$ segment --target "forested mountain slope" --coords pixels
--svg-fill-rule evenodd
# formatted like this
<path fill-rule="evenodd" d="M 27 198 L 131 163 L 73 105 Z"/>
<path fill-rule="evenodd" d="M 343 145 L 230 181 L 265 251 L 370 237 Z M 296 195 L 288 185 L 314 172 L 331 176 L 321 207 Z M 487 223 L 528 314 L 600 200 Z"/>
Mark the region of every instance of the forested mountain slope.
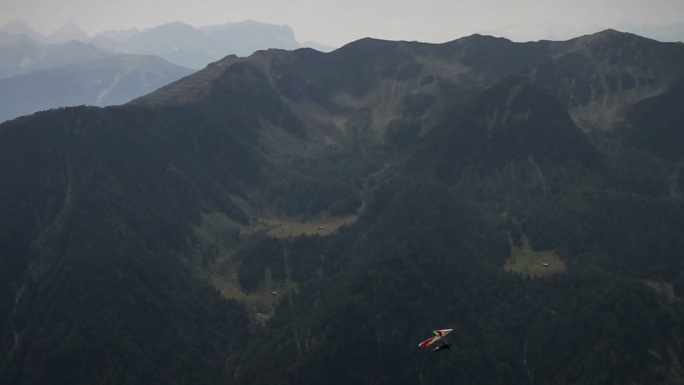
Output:
<path fill-rule="evenodd" d="M 518 43 L 477 35 L 438 45 L 363 39 L 326 54 L 309 49 L 260 51 L 245 59 L 232 56 L 121 107 L 60 109 L 0 124 L 0 198 L 0 316 L 3 324 L 0 363 L 1 383 L 281 383 L 294 384 L 335 383 L 438 384 L 455 383 L 681 383 L 684 271 L 681 141 L 682 44 L 664 44 L 612 30 L 563 42 Z M 438 353 L 419 350 L 416 345 L 436 328 L 453 328 L 452 349 Z"/>

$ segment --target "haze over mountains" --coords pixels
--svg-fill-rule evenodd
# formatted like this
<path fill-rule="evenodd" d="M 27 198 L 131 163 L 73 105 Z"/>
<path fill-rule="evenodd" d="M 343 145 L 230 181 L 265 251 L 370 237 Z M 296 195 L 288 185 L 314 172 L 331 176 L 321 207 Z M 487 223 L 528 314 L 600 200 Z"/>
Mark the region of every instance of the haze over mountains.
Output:
<path fill-rule="evenodd" d="M 259 51 L 247 57 L 227 56 L 201 70 L 119 107 L 76 107 L 44 112 L 0 124 L 0 340 L 0 384 L 88 384 L 92 383 L 165 384 L 386 384 L 521 383 L 680 384 L 684 378 L 684 304 L 684 206 L 684 113 L 684 44 L 659 42 L 631 34 L 610 30 L 565 41 L 519 42 L 477 34 L 441 44 L 360 39 L 327 54 L 309 48 Z M 436 328 L 454 328 L 452 349 L 438 353 L 421 351 L 415 346 Z"/>
<path fill-rule="evenodd" d="M 81 105 L 106 106 L 123 104 L 134 98 L 155 90 L 171 82 L 193 73 L 193 70 L 171 64 L 156 56 L 142 55 L 114 55 L 97 60 L 75 63 L 54 68 L 31 72 L 0 80 L 0 121 L 8 120 L 16 117 L 54 108 Z"/>
<path fill-rule="evenodd" d="M 248 21 L 196 28 L 180 21 L 142 30 L 103 31 L 91 37 L 76 24 L 70 22 L 47 36 L 34 30 L 24 22 L 16 20 L 0 27 L 0 79 L 42 70 L 40 74 L 24 76 L 0 84 L 0 98 L 7 101 L 0 110 L 0 122 L 44 109 L 85 104 L 103 106 L 122 103 L 150 92 L 160 85 L 167 84 L 228 55 L 247 56 L 258 50 L 271 48 L 296 49 L 305 45 L 327 53 L 333 48 L 310 42 L 298 43 L 290 27 Z M 542 29 L 549 40 L 562 40 L 580 33 L 575 30 L 564 30 L 556 25 L 533 25 L 534 31 L 529 31 L 530 25 L 509 27 L 492 33 L 497 36 L 507 36 L 514 40 L 524 39 L 528 36 L 537 36 Z M 624 25 L 625 29 L 663 41 L 681 41 L 684 36 L 682 25 Z M 133 63 L 124 57 L 114 60 L 104 61 L 100 60 L 117 54 L 155 55 L 169 62 L 155 61 L 158 68 L 149 67 L 150 61 L 142 68 L 132 69 L 122 63 Z M 109 83 L 109 79 L 119 79 L 127 73 L 144 73 L 143 77 L 155 79 L 130 84 L 114 93 L 110 90 L 121 86 L 119 82 Z M 110 65 L 105 75 L 95 75 L 92 68 L 101 68 L 106 62 Z M 118 93 L 119 97 L 111 98 L 101 96 Z M 66 73 L 80 73 L 81 77 L 77 78 Z M 51 70 L 66 65 L 70 67 L 55 71 Z"/>
<path fill-rule="evenodd" d="M 42 35 L 23 22 L 15 21 L 0 27 L 0 33 L 7 33 L 13 35 L 26 35 L 39 42 L 49 44 L 61 44 L 74 40 L 94 45 L 101 49 L 114 53 L 135 54 L 149 54 L 159 56 L 178 65 L 195 69 L 200 69 L 212 62 L 231 54 L 247 56 L 256 51 L 271 48 L 294 49 L 304 46 L 297 41 L 291 28 L 287 26 L 278 26 L 249 20 L 241 22 L 197 28 L 182 22 L 173 22 L 141 30 L 103 31 L 92 37 L 72 22 L 55 31 L 49 36 Z M 307 45 L 322 51 L 328 51 L 333 49 L 316 43 L 307 43 Z"/>
<path fill-rule="evenodd" d="M 0 100 L 4 101 L 0 110 L 0 121 L 51 108 L 80 105 L 102 106 L 120 104 L 150 92 L 230 54 L 246 56 L 260 49 L 275 48 L 292 49 L 300 47 L 289 27 L 271 25 L 250 21 L 198 29 L 184 23 L 172 23 L 141 31 L 109 31 L 90 37 L 72 22 L 48 36 L 36 32 L 23 22 L 15 21 L 0 28 Z M 156 55 L 160 60 L 148 58 Z M 131 55 L 143 55 L 136 59 Z"/>

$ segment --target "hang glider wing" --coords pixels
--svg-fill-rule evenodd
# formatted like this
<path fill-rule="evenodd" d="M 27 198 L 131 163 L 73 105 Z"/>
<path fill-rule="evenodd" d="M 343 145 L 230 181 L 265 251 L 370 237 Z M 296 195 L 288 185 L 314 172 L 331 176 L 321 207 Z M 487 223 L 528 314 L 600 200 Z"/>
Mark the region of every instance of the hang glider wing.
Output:
<path fill-rule="evenodd" d="M 442 337 L 436 336 L 434 337 L 432 337 L 422 342 L 418 345 L 420 348 L 424 348 L 428 346 L 441 339 L 442 339 Z"/>
<path fill-rule="evenodd" d="M 453 331 L 453 329 L 437 329 L 439 330 L 435 330 L 432 332 L 436 335 L 422 342 L 418 345 L 420 348 L 424 348 L 440 340 L 441 340 L 447 335 Z"/>

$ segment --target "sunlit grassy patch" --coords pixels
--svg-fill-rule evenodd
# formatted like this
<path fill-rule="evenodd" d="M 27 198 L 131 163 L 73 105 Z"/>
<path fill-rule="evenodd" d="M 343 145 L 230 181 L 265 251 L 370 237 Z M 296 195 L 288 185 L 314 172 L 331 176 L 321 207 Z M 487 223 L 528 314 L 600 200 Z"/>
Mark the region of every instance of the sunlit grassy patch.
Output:
<path fill-rule="evenodd" d="M 203 264 L 199 263 L 202 259 L 198 251 L 194 257 L 197 262 L 197 274 L 204 278 L 225 297 L 240 301 L 255 322 L 263 322 L 272 316 L 277 305 L 281 300 L 286 299 L 297 290 L 297 285 L 288 276 L 283 283 L 272 281 L 270 271 L 267 271 L 263 281 L 256 290 L 246 292 L 240 285 L 238 277 L 239 263 L 233 257 L 235 249 L 239 247 L 241 236 L 258 233 L 277 238 L 319 235 L 323 236 L 330 235 L 338 231 L 340 227 L 354 222 L 359 218 L 355 216 L 318 218 L 307 220 L 299 220 L 288 218 L 254 218 L 248 226 L 234 222 L 221 213 L 204 214 L 201 224 L 195 229 L 201 250 L 209 250 L 213 255 L 211 262 Z"/>
<path fill-rule="evenodd" d="M 564 263 L 553 250 L 533 251 L 527 238 L 523 236 L 523 246 L 522 248 L 511 245 L 511 257 L 506 260 L 504 267 L 506 271 L 524 274 L 533 277 L 537 277 L 546 276 L 565 271 L 566 267 Z"/>
<path fill-rule="evenodd" d="M 321 235 L 323 236 L 335 233 L 341 226 L 353 223 L 357 220 L 357 216 L 349 216 L 345 217 L 334 217 L 304 221 L 300 221 L 285 219 L 260 219 L 259 221 L 267 230 L 267 235 L 278 238 L 283 238 L 294 237 L 304 235 Z"/>

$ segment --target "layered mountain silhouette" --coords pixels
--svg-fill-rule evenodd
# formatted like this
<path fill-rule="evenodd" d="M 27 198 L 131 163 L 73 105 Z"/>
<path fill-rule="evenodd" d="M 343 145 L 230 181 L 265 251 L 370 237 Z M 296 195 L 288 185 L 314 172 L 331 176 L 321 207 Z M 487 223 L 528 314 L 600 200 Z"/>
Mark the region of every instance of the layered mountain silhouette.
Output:
<path fill-rule="evenodd" d="M 387 384 L 508 383 L 682 383 L 681 296 L 684 289 L 684 232 L 681 111 L 684 47 L 610 30 L 565 41 L 520 43 L 478 34 L 442 44 L 363 39 L 326 54 L 309 48 L 263 50 L 246 57 L 230 55 L 193 74 L 118 107 L 65 107 L 0 124 L 0 276 L 0 383 L 205 383 L 248 384 L 381 383 Z M 452 328 L 451 349 L 437 353 L 421 351 L 416 345 L 435 329 Z"/>
<path fill-rule="evenodd" d="M 33 39 L 25 34 L 14 34 L 0 33 L 0 78 L 6 78 L 35 71 L 55 68 L 66 65 L 102 59 L 113 54 L 109 52 L 93 45 L 74 40 L 59 44 L 45 44 Z"/>
<path fill-rule="evenodd" d="M 182 66 L 195 69 L 204 68 L 207 64 L 218 60 L 229 54 L 234 54 L 240 56 L 247 56 L 258 50 L 270 48 L 291 49 L 301 48 L 301 44 L 296 41 L 292 29 L 287 26 L 279 26 L 253 21 L 242 22 L 198 28 L 185 23 L 179 22 L 170 23 L 132 33 L 125 31 L 99 34 L 91 40 L 94 44 L 114 52 L 157 55 L 169 61 Z"/>
<path fill-rule="evenodd" d="M 289 27 L 272 25 L 251 21 L 199 28 L 178 22 L 143 30 L 115 31 L 103 32 L 92 38 L 75 24 L 69 23 L 49 36 L 40 34 L 21 21 L 15 21 L 0 28 L 0 96 L 4 101 L 0 110 L 0 121 L 46 109 L 79 105 L 103 106 L 121 104 L 148 93 L 163 85 L 170 83 L 192 72 L 189 68 L 199 69 L 230 54 L 246 56 L 259 49 L 272 48 L 294 49 L 300 47 Z M 139 80 L 132 80 L 135 75 Z"/>
<path fill-rule="evenodd" d="M 293 30 L 289 27 L 248 20 L 246 21 L 201 27 L 195 27 L 182 22 L 173 22 L 145 29 L 138 29 L 101 32 L 91 37 L 74 23 L 69 23 L 47 37 L 32 29 L 23 21 L 15 21 L 0 27 L 0 43 L 4 52 L 24 50 L 15 54 L 21 60 L 26 56 L 33 61 L 38 60 L 35 56 L 39 56 L 41 61 L 45 63 L 51 63 L 50 55 L 38 54 L 47 48 L 59 52 L 61 46 L 67 43 L 74 45 L 74 41 L 114 54 L 130 54 L 155 55 L 177 65 L 194 69 L 199 69 L 230 54 L 241 56 L 247 56 L 258 50 L 271 48 L 288 49 L 295 49 L 303 46 L 295 38 Z M 316 43 L 309 43 L 322 50 L 333 49 Z M 19 69 L 24 72 L 31 68 L 24 64 Z M 78 60 L 79 56 L 73 56 L 71 60 Z M 40 68 L 47 68 L 45 64 Z M 8 74 L 0 73 L 4 77 Z"/>
<path fill-rule="evenodd" d="M 62 107 L 85 105 L 103 106 L 123 104 L 135 98 L 151 92 L 167 84 L 190 74 L 195 71 L 171 64 L 158 57 L 138 55 L 117 55 L 93 61 L 87 61 L 34 72 L 0 80 L 0 103 L 3 107 L 0 111 L 0 122 L 39 111 Z"/>

